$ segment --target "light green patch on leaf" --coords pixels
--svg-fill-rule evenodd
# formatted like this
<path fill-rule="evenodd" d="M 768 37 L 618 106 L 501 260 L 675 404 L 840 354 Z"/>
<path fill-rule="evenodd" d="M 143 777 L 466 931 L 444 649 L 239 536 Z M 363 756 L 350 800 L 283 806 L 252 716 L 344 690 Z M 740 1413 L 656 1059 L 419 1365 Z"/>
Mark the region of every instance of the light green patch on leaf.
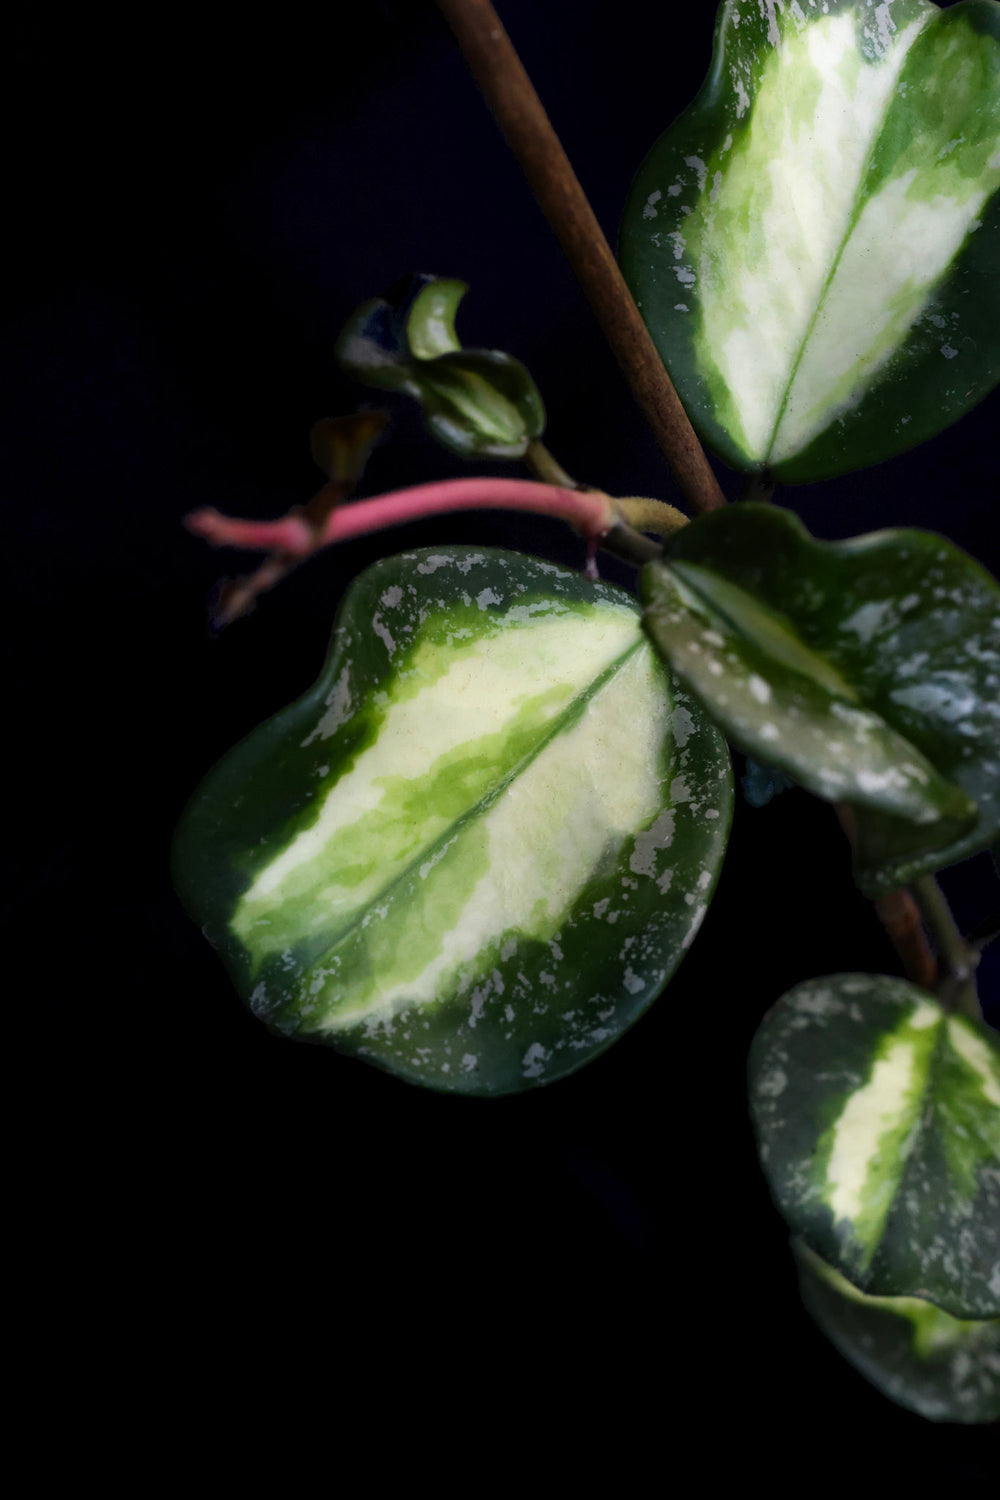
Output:
<path fill-rule="evenodd" d="M 525 367 L 500 351 L 478 350 L 438 356 L 432 363 L 421 363 L 417 380 L 428 431 L 447 447 L 465 456 L 489 456 L 507 458 L 521 457 L 530 442 L 544 431 L 544 410 L 533 382 Z"/>
<path fill-rule="evenodd" d="M 830 0 L 821 6 L 757 6 L 730 0 L 720 8 L 712 69 L 698 98 L 652 149 L 633 187 L 620 235 L 623 270 L 696 427 L 729 462 L 798 482 L 873 463 L 918 443 L 953 421 L 987 392 L 1000 376 L 1000 303 L 994 271 L 1000 248 L 1000 7 L 992 0 L 970 0 L 944 11 L 921 0 Z"/>
<path fill-rule="evenodd" d="M 771 764 L 825 800 L 848 803 L 856 810 L 855 874 L 863 890 L 874 896 L 988 846 L 1000 826 L 1000 589 L 978 564 L 936 534 L 899 529 L 835 544 L 814 541 L 794 515 L 773 506 L 746 504 L 696 519 L 673 538 L 666 557 L 643 570 L 644 625 L 663 656 L 742 751 Z"/>
<path fill-rule="evenodd" d="M 1000 1319 L 961 1320 L 918 1298 L 869 1296 L 860 1291 L 800 1241 L 793 1241 L 803 1301 L 814 1320 L 843 1356 L 888 1398 L 930 1420 L 965 1423 L 986 1423 L 1000 1419 Z"/>
<path fill-rule="evenodd" d="M 468 290 L 467 284 L 453 279 L 435 278 L 429 280 L 420 288 L 413 300 L 406 323 L 407 338 L 411 352 L 419 360 L 430 360 L 462 348 L 455 330 L 455 320 L 459 304 Z"/>
<path fill-rule="evenodd" d="M 874 1050 L 869 1081 L 846 1097 L 838 1117 L 819 1140 L 816 1161 L 822 1195 L 836 1222 L 848 1221 L 861 1250 L 861 1265 L 866 1269 L 881 1239 L 906 1158 L 910 1137 L 919 1121 L 942 1014 L 936 1004 L 920 1004 L 895 1030 L 882 1037 Z"/>
<path fill-rule="evenodd" d="M 750 1104 L 763 1167 L 778 1209 L 807 1244 L 867 1295 L 917 1297 L 963 1319 L 997 1317 L 1000 1307 L 1000 1041 L 984 1027 L 945 1012 L 922 991 L 907 982 L 883 976 L 845 974 L 800 984 L 783 996 L 758 1029 L 749 1060 Z"/>
<path fill-rule="evenodd" d="M 732 806 L 732 776 L 722 737 L 668 676 L 643 636 L 635 603 L 620 591 L 514 554 L 448 548 L 385 560 L 358 579 L 345 599 L 328 664 L 315 688 L 229 754 L 196 795 L 179 832 L 175 865 L 181 895 L 224 956 L 238 987 L 258 1015 L 283 1033 L 329 1043 L 429 1087 L 478 1094 L 510 1092 L 560 1077 L 610 1045 L 656 997 L 701 924 L 721 862 Z"/>

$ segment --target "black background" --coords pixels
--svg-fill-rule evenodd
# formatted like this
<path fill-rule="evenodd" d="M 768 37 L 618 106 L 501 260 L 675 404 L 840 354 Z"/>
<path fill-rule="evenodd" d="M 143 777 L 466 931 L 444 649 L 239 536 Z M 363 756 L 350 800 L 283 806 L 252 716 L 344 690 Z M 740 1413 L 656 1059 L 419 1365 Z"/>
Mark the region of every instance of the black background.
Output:
<path fill-rule="evenodd" d="M 30 841 L 13 860 L 13 952 L 29 950 L 33 979 L 7 1002 L 31 1027 L 27 1242 L 47 1289 L 37 1306 L 48 1368 L 38 1399 L 91 1395 L 98 1351 L 113 1370 L 85 1439 L 105 1462 L 120 1451 L 122 1429 L 164 1463 L 204 1431 L 221 1432 L 234 1463 L 276 1434 L 290 1462 L 315 1436 L 341 1454 L 367 1412 L 391 1449 L 398 1422 L 415 1413 L 414 1471 L 483 1482 L 506 1454 L 527 1478 L 610 1455 L 629 1491 L 631 1466 L 652 1453 L 663 1483 L 694 1462 L 703 1476 L 798 1483 L 802 1443 L 828 1480 L 983 1477 L 995 1431 L 933 1426 L 885 1402 L 837 1357 L 799 1309 L 785 1236 L 757 1168 L 744 1105 L 744 1054 L 763 1011 L 794 981 L 837 970 L 899 970 L 875 918 L 851 885 L 847 849 L 828 808 L 794 791 L 758 811 L 740 801 L 719 893 L 674 983 L 643 1021 L 591 1068 L 537 1094 L 486 1103 L 428 1095 L 332 1052 L 274 1039 L 242 1009 L 213 953 L 171 895 L 170 831 L 198 780 L 221 753 L 315 679 L 345 584 L 382 551 L 448 541 L 516 547 L 579 566 L 581 545 L 559 525 L 485 512 L 409 528 L 321 556 L 217 640 L 206 629 L 206 599 L 216 577 L 251 561 L 212 552 L 182 530 L 181 516 L 202 504 L 245 516 L 277 516 L 319 485 L 306 443 L 311 423 L 370 400 L 335 370 L 330 347 L 347 313 L 410 269 L 461 277 L 471 285 L 458 324 L 465 343 L 506 348 L 527 363 L 547 400 L 549 447 L 576 476 L 616 492 L 678 497 L 558 248 L 430 2 L 326 6 L 321 20 L 285 5 L 258 22 L 209 14 L 75 15 L 9 23 L 7 196 L 17 266 L 6 282 L 4 487 L 14 540 L 7 560 L 9 673 L 24 697 L 9 734 L 28 759 L 9 811 L 29 813 Z M 610 238 L 640 158 L 696 89 L 707 67 L 714 7 L 575 0 L 506 0 L 499 8 Z M 834 538 L 897 523 L 939 528 L 997 572 L 995 404 L 988 402 L 924 448 L 860 474 L 783 493 L 817 535 Z M 470 470 L 424 435 L 414 413 L 394 403 L 391 437 L 373 456 L 363 493 Z M 986 855 L 950 874 L 947 885 L 966 928 L 995 906 L 998 885 Z M 448 1470 L 459 1433 L 476 1445 L 478 1467 Z M 219 1426 L 234 1396 L 250 1427 Z M 732 499 L 740 478 L 716 465 Z"/>

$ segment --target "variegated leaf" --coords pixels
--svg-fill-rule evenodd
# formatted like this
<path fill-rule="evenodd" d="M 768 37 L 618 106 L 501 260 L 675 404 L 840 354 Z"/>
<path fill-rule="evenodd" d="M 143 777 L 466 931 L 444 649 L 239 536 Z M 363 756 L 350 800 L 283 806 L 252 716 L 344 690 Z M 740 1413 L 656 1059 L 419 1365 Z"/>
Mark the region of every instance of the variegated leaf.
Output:
<path fill-rule="evenodd" d="M 857 812 L 855 873 L 861 888 L 873 896 L 984 848 L 1000 828 L 1000 589 L 978 564 L 939 535 L 909 530 L 888 531 L 837 543 L 816 542 L 794 515 L 775 506 L 745 504 L 699 518 L 676 535 L 665 559 L 643 570 L 644 622 L 658 649 L 740 748 L 783 771 L 822 798 L 851 804 Z"/>
<path fill-rule="evenodd" d="M 215 769 L 193 800 L 178 834 L 175 866 L 179 889 L 257 1015 L 282 1033 L 334 1045 L 420 1084 L 473 1095 L 516 1091 L 568 1074 L 611 1044 L 655 998 L 699 928 L 720 867 L 732 809 L 732 778 L 724 740 L 701 712 L 671 681 L 641 632 L 638 609 L 627 594 L 550 564 L 504 552 L 451 548 L 411 553 L 379 562 L 354 583 L 345 600 L 326 667 L 315 688 L 248 738 Z"/>
<path fill-rule="evenodd" d="M 798 1264 L 801 1295 L 808 1311 L 839 1352 L 885 1395 L 898 1404 L 930 1420 L 971 1424 L 1000 1420 L 1000 1320 L 960 1320 L 925 1301 L 909 1297 L 877 1297 L 865 1295 L 799 1241 L 792 1242 Z"/>
<path fill-rule="evenodd" d="M 969 0 L 945 10 L 922 0 L 726 0 L 719 12 L 711 71 L 695 102 L 657 143 L 637 175 L 620 234 L 623 271 L 696 428 L 729 463 L 794 481 L 815 479 L 879 461 L 920 442 L 951 423 L 992 388 L 1000 374 L 1000 9 L 995 0 Z"/>
<path fill-rule="evenodd" d="M 780 1212 L 807 1244 L 864 1292 L 875 1295 L 920 1297 L 961 1318 L 1000 1317 L 1000 1040 L 985 1027 L 945 1011 L 924 992 L 905 981 L 883 976 L 843 974 L 800 984 L 783 996 L 758 1029 L 749 1058 L 750 1104 L 763 1168 Z"/>
<path fill-rule="evenodd" d="M 415 274 L 396 284 L 386 295 L 357 307 L 339 335 L 335 353 L 341 366 L 361 383 L 410 395 L 421 404 L 427 430 L 445 446 L 466 457 L 520 458 L 545 428 L 545 409 L 533 378 L 522 363 L 501 350 L 463 349 L 453 325 L 459 304 L 468 289 L 461 281 Z"/>

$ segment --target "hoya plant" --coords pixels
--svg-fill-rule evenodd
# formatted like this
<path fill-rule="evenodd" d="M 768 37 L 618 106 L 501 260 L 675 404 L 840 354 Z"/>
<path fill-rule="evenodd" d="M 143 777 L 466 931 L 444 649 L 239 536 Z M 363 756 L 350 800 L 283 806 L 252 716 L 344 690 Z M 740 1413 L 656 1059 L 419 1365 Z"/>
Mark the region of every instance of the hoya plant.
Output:
<path fill-rule="evenodd" d="M 790 1229 L 804 1305 L 837 1348 L 891 1399 L 931 1419 L 977 1424 L 1000 1418 L 1000 1038 L 984 1021 L 976 964 L 997 923 L 963 935 L 944 900 L 935 872 L 1000 845 L 1000 587 L 941 531 L 902 527 L 831 543 L 811 536 L 796 513 L 796 486 L 871 466 L 931 438 L 985 397 L 1000 376 L 1000 5 L 996 1 L 724 0 L 705 84 L 641 163 L 625 207 L 616 263 L 494 10 L 485 0 L 441 0 L 441 8 L 585 289 L 667 459 L 662 496 L 613 495 L 571 475 L 572 457 L 547 448 L 545 397 L 516 353 L 465 346 L 460 331 L 467 285 L 449 276 L 404 273 L 351 314 L 332 353 L 361 388 L 358 407 L 316 425 L 311 450 L 326 479 L 312 500 L 270 523 L 199 511 L 186 524 L 210 542 L 265 552 L 261 567 L 218 592 L 215 625 L 232 624 L 300 563 L 328 546 L 421 517 L 483 507 L 562 518 L 583 538 L 576 570 L 520 551 L 448 543 L 386 553 L 347 588 L 317 683 L 224 756 L 195 793 L 175 837 L 176 886 L 253 1013 L 277 1034 L 330 1047 L 424 1089 L 483 1098 L 538 1089 L 596 1061 L 664 992 L 699 932 L 722 868 L 734 807 L 733 749 L 748 760 L 749 786 L 793 784 L 834 807 L 850 843 L 855 880 L 894 938 L 901 972 L 805 974 L 767 1013 L 749 1051 L 749 1106 L 763 1174 Z M 367 461 L 405 403 L 419 411 L 429 438 L 477 465 L 477 473 L 365 497 Z M 702 444 L 745 480 L 742 499 L 727 505 Z M 631 589 L 601 579 L 602 554 L 631 566 Z"/>

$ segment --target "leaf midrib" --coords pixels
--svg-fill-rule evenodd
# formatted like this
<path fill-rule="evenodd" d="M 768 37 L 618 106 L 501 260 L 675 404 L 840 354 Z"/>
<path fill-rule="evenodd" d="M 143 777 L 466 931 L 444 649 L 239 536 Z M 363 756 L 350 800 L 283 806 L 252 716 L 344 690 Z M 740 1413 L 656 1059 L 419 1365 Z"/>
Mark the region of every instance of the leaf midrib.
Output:
<path fill-rule="evenodd" d="M 905 1156 L 901 1158 L 901 1168 L 884 1217 L 882 1228 L 870 1254 L 862 1265 L 862 1274 L 868 1275 L 878 1252 L 893 1229 L 901 1190 L 908 1170 L 915 1162 L 919 1170 L 928 1141 L 949 1127 L 939 1123 L 938 1096 L 938 1080 L 946 1051 L 955 1051 L 949 1032 L 950 1013 L 944 1012 L 938 1024 L 938 1033 L 927 1066 L 925 1083 L 921 1093 L 918 1119 L 912 1134 L 912 1143 Z M 935 1207 L 939 1212 L 943 1200 L 946 1214 L 955 1200 L 956 1179 L 945 1164 L 935 1196 Z M 890 1292 L 875 1294 L 889 1296 L 917 1296 L 955 1317 L 969 1316 L 967 1311 L 955 1311 L 944 1303 L 936 1301 L 923 1290 L 912 1289 L 900 1293 Z M 975 1170 L 981 1187 L 979 1176 L 980 1163 Z M 961 1301 L 956 1292 L 955 1303 Z"/>
<path fill-rule="evenodd" d="M 794 357 L 762 460 L 765 466 L 770 465 L 777 435 L 788 408 L 793 387 L 808 345 L 830 293 L 838 269 L 848 245 L 857 227 L 864 204 L 870 200 L 861 198 L 861 190 L 868 176 L 875 150 L 881 138 L 885 121 L 896 99 L 896 87 L 886 93 L 886 99 L 878 119 L 873 128 L 871 139 L 858 173 L 852 208 L 843 234 L 834 253 L 828 272 L 822 284 L 813 312 Z M 897 85 L 910 52 L 920 36 L 933 19 L 933 12 L 929 11 L 921 22 L 900 63 L 895 80 Z"/>
<path fill-rule="evenodd" d="M 947 1043 L 947 1015 L 943 1013 L 937 1023 L 937 1035 L 927 1063 L 918 1101 L 913 1111 L 914 1123 L 897 1155 L 898 1170 L 877 1237 L 868 1252 L 863 1252 L 860 1267 L 862 1274 L 867 1275 L 890 1228 L 901 1186 L 908 1166 L 919 1155 L 931 1128 L 928 1121 L 933 1115 L 936 1088 L 935 1083 L 943 1048 Z"/>
<path fill-rule="evenodd" d="M 877 709 L 873 709 L 842 675 L 838 667 L 828 660 L 825 655 L 803 641 L 797 626 L 791 617 L 780 614 L 766 601 L 762 601 L 720 574 L 725 582 L 747 594 L 756 605 L 761 605 L 776 617 L 805 653 L 815 657 L 842 683 L 843 691 L 836 693 L 818 677 L 802 672 L 770 651 L 767 645 L 749 632 L 700 583 L 696 573 L 693 577 L 687 569 L 681 572 L 667 562 L 664 567 L 675 578 L 679 579 L 683 588 L 695 594 L 710 614 L 739 640 L 748 642 L 759 649 L 784 672 L 800 676 L 825 692 L 833 699 L 838 699 L 853 707 L 860 706 L 883 718 Z M 696 562 L 693 567 L 705 567 Z"/>
<path fill-rule="evenodd" d="M 634 643 L 608 664 L 596 678 L 549 722 L 545 732 L 531 749 L 514 762 L 505 775 L 455 819 L 431 842 L 423 847 L 389 880 L 366 900 L 364 904 L 331 938 L 328 944 L 310 960 L 306 973 L 310 972 L 346 941 L 361 924 L 365 914 L 378 902 L 383 901 L 424 862 L 450 841 L 470 823 L 487 811 L 506 789 L 573 721 L 581 716 L 586 706 L 640 648 L 649 646 L 640 631 Z"/>

